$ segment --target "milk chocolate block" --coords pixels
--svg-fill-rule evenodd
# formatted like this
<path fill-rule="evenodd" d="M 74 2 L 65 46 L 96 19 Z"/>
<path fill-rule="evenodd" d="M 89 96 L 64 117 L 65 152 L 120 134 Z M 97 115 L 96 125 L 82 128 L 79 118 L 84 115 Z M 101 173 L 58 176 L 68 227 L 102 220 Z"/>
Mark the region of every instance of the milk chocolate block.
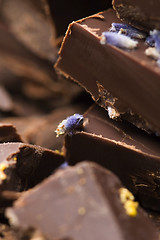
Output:
<path fill-rule="evenodd" d="M 143 211 L 135 200 L 133 196 L 127 189 L 123 187 L 118 178 L 110 172 L 94 163 L 88 162 L 83 162 L 73 167 L 69 167 L 64 170 L 60 170 L 58 171 L 32 190 L 25 193 L 15 203 L 13 207 L 7 209 L 6 214 L 13 226 L 20 228 L 34 227 L 40 230 L 44 235 L 50 239 L 54 239 L 91 240 L 95 240 L 99 239 L 104 240 L 110 240 L 111 238 L 115 240 L 126 239 L 130 240 L 143 239 L 157 239 L 156 229 L 152 225 L 147 216 Z"/>
<path fill-rule="evenodd" d="M 113 0 L 112 3 L 114 8 L 117 12 L 118 17 L 132 25 L 137 27 L 138 28 L 146 30 L 155 29 L 160 29 L 160 14 L 159 16 L 160 1 L 158 0 L 148 0 L 147 2 L 142 0 L 141 1 L 135 0 Z"/>
<path fill-rule="evenodd" d="M 73 135 L 72 137 L 66 135 L 65 142 L 66 159 L 69 161 L 69 164 L 73 165 L 86 159 L 93 161 L 114 172 L 121 180 L 124 185 L 136 196 L 143 206 L 160 211 L 160 189 L 159 185 L 160 179 L 160 151 L 159 144 L 160 138 L 158 137 L 152 136 L 126 122 L 122 122 L 109 119 L 105 110 L 97 105 L 95 105 L 84 114 L 84 118 L 88 119 L 88 124 L 84 125 L 84 130 Z"/>
<path fill-rule="evenodd" d="M 160 111 L 158 111 L 158 105 L 160 102 L 160 96 L 159 92 L 160 86 L 160 69 L 155 61 L 145 55 L 145 49 L 148 47 L 144 40 L 139 40 L 137 47 L 133 50 L 124 50 L 109 44 L 101 44 L 100 41 L 102 33 L 109 30 L 113 22 L 119 22 L 115 12 L 111 9 L 70 24 L 59 53 L 59 58 L 55 66 L 58 69 L 67 77 L 69 77 L 76 81 L 90 93 L 95 101 L 105 108 L 111 107 L 116 112 L 115 117 L 118 116 L 127 119 L 132 122 L 137 126 L 146 130 L 160 133 Z"/>
<path fill-rule="evenodd" d="M 34 186 L 48 176 L 57 168 L 64 162 L 64 157 L 60 154 L 55 152 L 38 146 L 21 143 L 15 142 L 17 143 L 8 143 L 0 144 L 0 212 L 2 207 L 4 207 L 8 204 L 8 200 L 5 199 L 3 192 L 10 191 L 14 191 L 18 192 L 26 190 Z"/>

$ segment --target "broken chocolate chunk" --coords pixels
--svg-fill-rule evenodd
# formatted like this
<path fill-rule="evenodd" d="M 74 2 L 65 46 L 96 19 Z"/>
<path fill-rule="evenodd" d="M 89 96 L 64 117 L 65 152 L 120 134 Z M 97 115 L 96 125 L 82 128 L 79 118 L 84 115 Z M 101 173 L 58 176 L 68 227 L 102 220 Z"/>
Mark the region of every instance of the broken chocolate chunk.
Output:
<path fill-rule="evenodd" d="M 117 13 L 117 16 L 122 20 L 139 28 L 147 31 L 151 29 L 160 29 L 160 14 L 159 16 L 160 1 L 158 0 L 148 0 L 146 5 L 146 2 L 141 0 L 142 1 L 136 0 L 113 0 L 112 2 L 113 6 Z"/>
<path fill-rule="evenodd" d="M 4 143 L 0 145 L 0 202 L 1 206 L 0 211 L 3 212 L 3 208 L 11 202 L 13 198 L 11 197 L 11 201 L 8 197 L 6 197 L 7 191 L 14 191 L 18 192 L 26 190 L 34 186 L 50 175 L 53 171 L 61 165 L 65 161 L 63 155 L 57 152 L 43 148 L 38 146 L 21 143 Z M 12 196 L 9 193 L 7 196 Z"/>
<path fill-rule="evenodd" d="M 32 190 L 25 193 L 15 203 L 13 208 L 7 208 L 6 215 L 13 226 L 22 229 L 29 227 L 34 227 L 40 230 L 44 235 L 50 239 L 65 239 L 80 240 L 83 238 L 84 240 L 111 239 L 117 240 L 124 239 L 132 240 L 139 239 L 158 239 L 156 232 L 156 230 L 145 213 L 134 199 L 133 195 L 128 190 L 123 187 L 117 177 L 108 171 L 94 163 L 88 162 L 83 162 L 73 167 L 69 167 L 64 170 L 60 170 L 58 171 Z M 126 210 L 126 209 L 130 212 L 135 211 L 136 214 L 131 216 Z"/>
<path fill-rule="evenodd" d="M 81 85 L 87 91 L 92 95 L 93 99 L 106 109 L 111 108 L 111 117 L 116 118 L 118 116 L 131 122 L 137 126 L 149 132 L 160 133 L 160 111 L 158 111 L 157 105 L 160 101 L 160 96 L 159 92 L 160 84 L 160 69 L 155 61 L 149 58 L 145 54 L 145 50 L 147 46 L 144 40 L 140 40 L 136 49 L 131 51 L 118 48 L 109 44 L 101 44 L 100 40 L 103 32 L 109 30 L 113 22 L 119 22 L 114 11 L 111 9 L 70 24 L 66 35 L 60 50 L 60 55 L 55 67 L 63 73 L 66 77 L 70 77 Z"/>
<path fill-rule="evenodd" d="M 144 207 L 160 211 L 160 189 L 159 185 L 160 179 L 160 151 L 159 144 L 160 138 L 158 137 L 152 136 L 126 122 L 112 120 L 108 118 L 106 111 L 97 105 L 90 108 L 83 116 L 88 119 L 88 124 L 85 125 L 82 132 L 78 132 L 71 137 L 66 135 L 65 144 L 66 158 L 71 166 L 85 159 L 93 161 L 112 171 L 120 178 L 122 182 L 137 198 Z"/>
<path fill-rule="evenodd" d="M 43 58 L 52 61 L 56 58 L 57 52 L 55 46 L 56 33 L 53 21 L 50 21 L 49 11 L 49 7 L 46 1 L 31 1 L 33 0 L 24 1 L 19 0 L 11 1 L 7 0 L 2 2 L 1 7 L 1 11 L 0 16 L 3 23 L 16 37 L 19 41 L 23 43 L 25 47 L 26 47 L 41 58 Z M 48 7 L 48 11 L 44 10 Z"/>

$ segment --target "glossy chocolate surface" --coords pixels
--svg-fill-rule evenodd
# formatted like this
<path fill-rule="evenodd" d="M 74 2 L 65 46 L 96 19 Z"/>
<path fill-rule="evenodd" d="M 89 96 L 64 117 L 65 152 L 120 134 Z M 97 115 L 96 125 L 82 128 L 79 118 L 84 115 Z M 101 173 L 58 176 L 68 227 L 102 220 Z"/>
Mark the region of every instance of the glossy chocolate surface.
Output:
<path fill-rule="evenodd" d="M 95 105 L 84 114 L 84 117 L 88 119 L 88 124 L 86 124 L 83 132 L 78 132 L 71 137 L 67 136 L 65 144 L 66 156 L 70 164 L 74 165 L 75 164 L 86 159 L 97 163 L 114 172 L 121 180 L 124 185 L 135 194 L 143 206 L 152 209 L 160 210 L 160 190 L 159 186 L 160 172 L 160 158 L 159 137 L 151 136 L 143 131 L 138 129 L 132 125 L 125 122 L 116 121 L 109 119 L 105 110 Z"/>
<path fill-rule="evenodd" d="M 1 155 L 0 164 L 0 211 L 4 212 L 2 207 L 4 207 L 9 204 L 7 199 L 5 199 L 3 192 L 10 191 L 20 192 L 28 189 L 34 186 L 50 175 L 50 174 L 64 162 L 64 157 L 60 154 L 48 149 L 43 148 L 39 146 L 21 143 L 19 142 L 11 143 L 6 143 L 0 144 L 0 151 Z"/>
<path fill-rule="evenodd" d="M 14 226 L 23 229 L 29 227 L 37 227 L 47 238 L 51 239 L 94 240 L 100 239 L 103 240 L 110 240 L 111 238 L 115 240 L 122 240 L 126 239 L 130 240 L 141 239 L 157 239 L 156 229 L 154 228 L 146 215 L 140 207 L 138 207 L 136 216 L 132 217 L 127 214 L 120 199 L 120 188 L 123 187 L 117 177 L 108 171 L 94 163 L 84 162 L 73 167 L 69 167 L 64 170 L 59 171 L 47 179 L 37 187 L 25 194 L 15 202 L 13 208 L 7 209 L 6 214 Z"/>
<path fill-rule="evenodd" d="M 111 9 L 106 11 L 70 24 L 59 54 L 59 58 L 55 66 L 59 70 L 67 77 L 71 77 L 75 81 L 79 83 L 87 91 L 91 94 L 95 101 L 99 101 L 100 105 L 107 108 L 108 103 L 111 104 L 107 94 L 103 94 L 99 86 L 102 86 L 107 93 L 115 99 L 114 106 L 121 115 L 121 117 L 126 118 L 126 113 L 130 113 L 131 122 L 135 123 L 138 127 L 156 132 L 160 132 L 160 111 L 157 109 L 160 102 L 160 96 L 159 92 L 160 86 L 160 69 L 155 61 L 146 56 L 144 52 L 147 47 L 144 41 L 139 41 L 138 47 L 134 50 L 123 50 L 108 44 L 102 45 L 100 43 L 100 37 L 102 32 L 106 31 L 111 27 L 111 23 L 119 21 L 114 10 Z M 137 116 L 140 121 L 136 121 Z"/>

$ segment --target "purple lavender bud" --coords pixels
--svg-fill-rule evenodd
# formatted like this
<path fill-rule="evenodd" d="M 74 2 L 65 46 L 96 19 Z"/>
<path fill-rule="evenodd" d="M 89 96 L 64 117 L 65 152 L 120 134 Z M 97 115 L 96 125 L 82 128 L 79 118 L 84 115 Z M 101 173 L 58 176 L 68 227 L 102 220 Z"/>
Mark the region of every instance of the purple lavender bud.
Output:
<path fill-rule="evenodd" d="M 61 164 L 59 168 L 63 169 L 69 166 L 68 164 L 69 163 L 65 161 L 63 164 Z"/>
<path fill-rule="evenodd" d="M 71 136 L 75 131 L 77 129 L 81 128 L 83 126 L 83 122 L 84 120 L 83 115 L 77 114 L 73 114 L 75 115 L 70 116 L 65 119 L 60 123 L 55 131 L 57 135 L 58 138 L 60 135 L 67 134 Z"/>
<path fill-rule="evenodd" d="M 119 32 L 121 28 L 124 29 L 132 29 L 132 27 L 130 25 L 121 23 L 114 23 L 110 24 L 113 26 L 110 28 L 110 31 Z"/>
<path fill-rule="evenodd" d="M 107 43 L 111 45 L 113 45 L 120 48 L 129 49 L 133 49 L 137 47 L 138 42 L 125 35 L 114 32 L 103 32 L 102 34 L 100 43 L 103 44 Z"/>
<path fill-rule="evenodd" d="M 149 36 L 147 37 L 145 42 L 151 47 L 155 47 L 155 41 L 152 36 Z"/>
<path fill-rule="evenodd" d="M 156 40 L 155 43 L 155 47 L 159 53 L 160 51 L 160 35 L 159 35 Z"/>
<path fill-rule="evenodd" d="M 146 33 L 143 32 L 139 30 L 138 29 L 131 26 L 127 24 L 119 23 L 112 23 L 112 27 L 110 29 L 111 32 L 115 32 L 123 34 L 132 38 L 141 39 L 147 38 L 146 37 Z"/>
<path fill-rule="evenodd" d="M 146 42 L 149 46 L 154 47 L 159 51 L 160 51 L 160 31 L 158 30 L 152 30 L 154 31 L 150 31 L 150 36 L 147 37 Z"/>
<path fill-rule="evenodd" d="M 72 135 L 75 130 L 81 127 L 82 127 L 84 118 L 83 119 L 83 115 L 77 114 L 75 114 L 71 116 L 66 119 L 65 128 L 66 128 L 66 132 L 70 135 Z"/>

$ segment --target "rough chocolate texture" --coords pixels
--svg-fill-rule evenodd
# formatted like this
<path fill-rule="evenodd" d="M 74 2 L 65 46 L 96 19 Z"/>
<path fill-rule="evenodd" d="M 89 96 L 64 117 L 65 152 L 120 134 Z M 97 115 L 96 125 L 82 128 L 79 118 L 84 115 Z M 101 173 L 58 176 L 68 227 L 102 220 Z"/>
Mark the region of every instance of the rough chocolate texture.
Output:
<path fill-rule="evenodd" d="M 103 18 L 103 13 L 78 21 L 77 19 L 105 10 L 111 7 L 112 0 L 81 0 L 80 2 L 72 0 L 65 1 L 49 0 L 0 0 L 0 118 L 1 122 L 0 127 L 0 239 L 7 240 L 84 240 L 96 239 L 131 240 L 157 240 L 156 230 L 150 223 L 147 212 L 160 231 L 160 212 L 151 210 L 143 211 L 138 203 L 139 198 L 149 208 L 159 209 L 159 139 L 141 132 L 129 124 L 108 119 L 106 111 L 98 108 L 90 109 L 84 116 L 84 129 L 77 129 L 73 138 L 66 138 L 66 156 L 70 164 L 74 165 L 83 160 L 92 160 L 72 167 L 65 168 L 67 164 L 62 147 L 64 140 L 63 136 L 56 138 L 55 131 L 60 122 L 75 113 L 83 114 L 93 102 L 89 92 L 98 103 L 106 109 L 111 106 L 121 112 L 120 120 L 131 113 L 133 122 L 137 121 L 138 127 L 151 126 L 158 133 L 158 129 L 140 112 L 136 112 L 137 108 L 132 110 L 133 100 L 129 106 L 128 101 L 131 90 L 131 82 L 124 78 L 135 73 L 132 67 L 125 69 L 131 62 L 135 62 L 141 70 L 141 58 L 137 57 L 136 52 L 140 47 L 130 52 L 116 49 L 110 46 L 100 46 L 99 52 L 99 42 L 102 31 L 107 30 L 111 22 L 120 19 L 115 17 L 116 12 L 111 10 Z M 66 59 L 77 75 L 82 76 L 79 84 L 87 88 L 88 93 L 74 82 L 64 76 L 53 68 L 63 36 L 59 36 L 66 30 L 67 24 L 74 20 L 78 22 L 71 24 L 70 32 L 66 32 L 68 39 L 73 37 L 76 44 L 72 44 L 72 39 L 68 50 L 76 54 L 71 63 Z M 149 86 L 153 95 L 147 91 L 143 92 L 154 100 L 159 100 L 156 96 L 159 89 L 155 79 L 150 79 L 150 85 L 145 82 L 145 78 L 140 78 L 137 83 L 141 91 Z M 131 198 L 122 203 L 122 197 L 120 189 L 122 186 L 117 177 L 108 172 L 106 168 L 112 169 L 134 193 L 136 198 L 124 188 L 123 189 Z M 115 86 L 115 92 L 108 88 L 109 80 L 103 88 L 103 82 L 101 70 L 105 70 L 104 74 L 109 78 L 118 76 L 122 73 L 122 82 L 115 82 L 111 87 Z M 154 61 L 148 59 L 148 65 L 152 64 L 154 75 L 158 76 Z M 139 99 L 135 101 L 135 107 L 139 106 Z M 75 50 L 81 45 L 79 55 Z M 149 109 L 152 115 L 155 110 L 154 107 Z M 123 91 L 119 97 L 119 85 Z M 124 85 L 129 93 L 125 96 Z M 106 62 L 106 52 L 110 58 Z M 97 158 L 101 166 L 96 166 Z M 146 47 L 141 41 L 140 46 Z M 154 84 L 158 87 L 156 93 Z M 74 148 L 73 140 L 77 144 Z M 50 149 L 59 149 L 54 152 Z M 10 208 L 5 216 L 6 209 Z M 90 59 L 85 63 L 85 58 Z M 81 65 L 77 67 L 77 62 Z"/>
<path fill-rule="evenodd" d="M 0 161 L 0 202 L 1 206 L 0 211 L 4 212 L 2 207 L 4 207 L 9 204 L 10 200 L 4 196 L 7 195 L 2 193 L 5 191 L 14 191 L 18 192 L 26 190 L 34 186 L 50 175 L 50 174 L 64 162 L 64 157 L 60 154 L 53 151 L 38 146 L 21 143 L 5 143 L 0 145 L 1 158 Z M 4 169 L 1 167 L 5 165 Z"/>
<path fill-rule="evenodd" d="M 159 90 L 160 86 L 160 68 L 156 65 L 155 61 L 147 57 L 144 52 L 147 47 L 144 41 L 139 41 L 137 49 L 130 51 L 123 50 L 110 45 L 100 45 L 100 37 L 103 31 L 107 31 L 110 27 L 112 22 L 117 22 L 119 21 L 114 11 L 110 9 L 106 11 L 70 24 L 59 54 L 60 55 L 55 67 L 61 71 L 66 77 L 70 77 L 84 87 L 100 105 L 106 108 L 113 105 L 114 108 L 120 113 L 122 117 L 126 118 L 126 114 L 130 113 L 131 118 L 131 122 L 135 122 L 136 125 L 142 128 L 156 132 L 160 132 L 160 112 L 157 108 L 157 104 L 160 100 Z M 109 94 L 114 100 L 114 105 L 108 97 Z M 140 121 L 136 121 L 137 115 Z"/>
<path fill-rule="evenodd" d="M 88 124 L 84 127 L 84 131 L 77 133 L 72 137 L 66 136 L 66 157 L 70 164 L 74 164 L 85 159 L 87 159 L 98 163 L 114 172 L 121 180 L 123 184 L 135 194 L 143 206 L 153 209 L 160 210 L 160 190 L 159 186 L 160 172 L 159 173 L 160 165 L 160 159 L 159 138 L 157 137 L 151 136 L 126 122 L 120 122 L 109 119 L 105 110 L 96 105 L 83 115 L 88 119 Z"/>
<path fill-rule="evenodd" d="M 30 226 L 38 228 L 44 235 L 50 239 L 64 239 L 81 240 L 82 238 L 85 240 L 92 240 L 103 239 L 107 240 L 111 238 L 115 240 L 133 239 L 158 239 L 154 228 L 146 215 L 139 206 L 137 215 L 134 217 L 127 215 L 120 198 L 119 190 L 122 186 L 119 180 L 112 173 L 93 163 L 84 162 L 72 167 L 68 167 L 67 169 L 59 171 L 33 190 L 26 193 L 14 204 L 13 208 L 7 209 L 6 214 L 13 226 L 19 227 L 22 229 Z"/>
<path fill-rule="evenodd" d="M 129 0 L 113 0 L 112 3 L 114 8 L 117 12 L 118 17 L 123 20 L 130 24 L 131 24 L 136 27 L 147 31 L 151 29 L 160 29 L 160 14 L 159 16 L 160 1 L 158 0 L 149 0 L 146 2 L 147 1 Z"/>

